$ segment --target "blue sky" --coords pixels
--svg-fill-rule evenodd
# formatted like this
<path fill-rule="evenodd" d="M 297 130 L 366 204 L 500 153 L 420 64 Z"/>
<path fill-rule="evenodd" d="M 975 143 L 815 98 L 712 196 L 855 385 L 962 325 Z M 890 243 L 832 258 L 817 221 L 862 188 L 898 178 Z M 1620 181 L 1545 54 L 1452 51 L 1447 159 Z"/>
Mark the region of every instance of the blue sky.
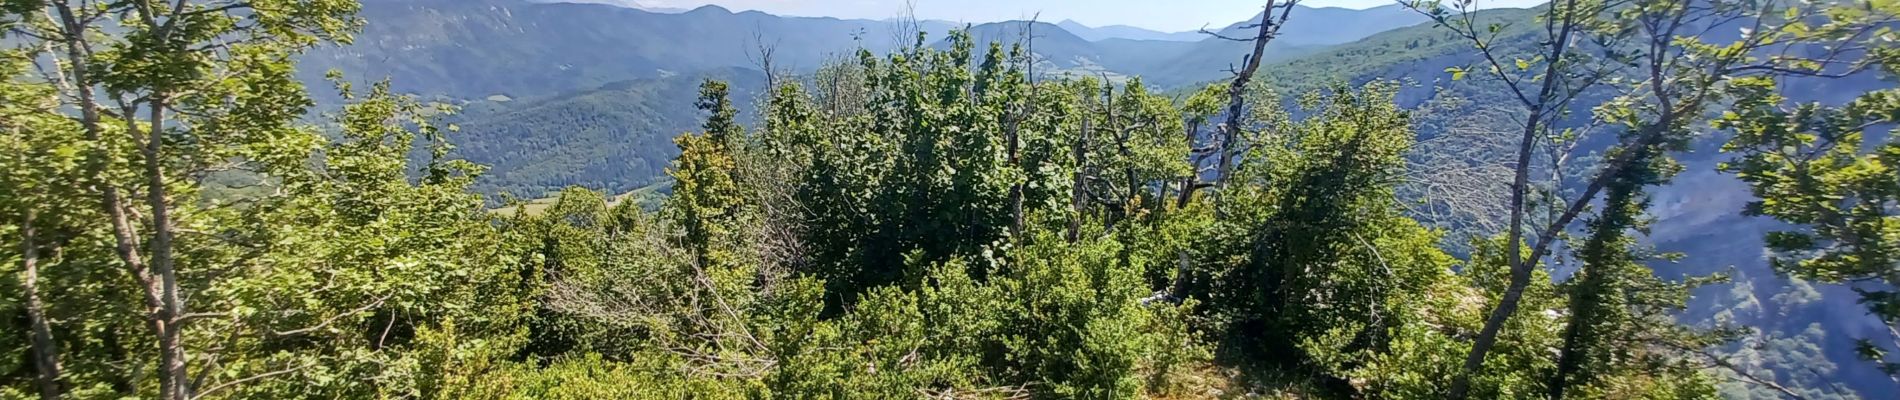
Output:
<path fill-rule="evenodd" d="M 922 18 L 975 23 L 1028 18 L 1040 12 L 1040 20 L 1052 22 L 1069 19 L 1093 26 L 1121 24 L 1165 31 L 1191 31 L 1203 26 L 1218 27 L 1252 16 L 1264 5 L 1264 0 L 916 0 L 916 15 Z M 904 14 L 907 0 L 633 0 L 647 7 L 692 8 L 707 4 L 716 4 L 734 10 L 755 10 L 782 15 L 877 19 L 888 18 Z M 1359 9 L 1394 4 L 1394 0 L 1305 0 L 1302 4 L 1317 7 L 1342 7 Z M 1543 0 L 1480 0 L 1481 4 L 1491 7 L 1523 7 L 1541 4 Z"/>

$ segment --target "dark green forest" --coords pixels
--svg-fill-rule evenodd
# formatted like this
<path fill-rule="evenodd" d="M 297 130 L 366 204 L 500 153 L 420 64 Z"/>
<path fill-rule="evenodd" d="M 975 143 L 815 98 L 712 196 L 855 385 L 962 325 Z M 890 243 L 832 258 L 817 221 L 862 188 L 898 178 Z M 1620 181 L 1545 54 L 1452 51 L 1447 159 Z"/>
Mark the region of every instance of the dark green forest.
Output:
<path fill-rule="evenodd" d="M 1886 81 L 1900 71 L 1896 1 L 1560 0 L 1531 9 L 1482 10 L 1469 0 L 1406 2 L 1375 15 L 1426 22 L 1381 33 L 1319 39 L 1298 0 L 1267 1 L 1253 18 L 1186 45 L 1084 40 L 1038 22 L 954 27 L 914 19 L 887 43 L 858 41 L 855 52 L 794 55 L 810 46 L 768 44 L 665 61 L 708 66 L 682 75 L 575 68 L 576 75 L 537 75 L 531 54 L 574 54 L 522 36 L 454 47 L 495 64 L 400 60 L 384 72 L 344 57 L 378 23 L 445 32 L 458 19 L 377 21 L 375 15 L 458 6 L 434 0 L 0 0 L 0 258 L 0 399 L 403 398 L 496 399 L 697 398 L 1884 399 L 1900 376 L 1900 186 L 1900 91 Z M 581 57 L 606 64 L 666 58 L 595 48 Z M 1164 46 L 1225 49 L 1172 58 L 1121 55 Z M 1724 183 L 1750 195 L 1721 209 L 1708 193 Z M 1166 73 L 1216 61 L 1229 66 L 1213 78 Z M 783 19 L 847 33 L 856 21 Z M 1147 66 L 1112 75 L 1096 61 Z M 721 18 L 705 8 L 679 18 Z"/>

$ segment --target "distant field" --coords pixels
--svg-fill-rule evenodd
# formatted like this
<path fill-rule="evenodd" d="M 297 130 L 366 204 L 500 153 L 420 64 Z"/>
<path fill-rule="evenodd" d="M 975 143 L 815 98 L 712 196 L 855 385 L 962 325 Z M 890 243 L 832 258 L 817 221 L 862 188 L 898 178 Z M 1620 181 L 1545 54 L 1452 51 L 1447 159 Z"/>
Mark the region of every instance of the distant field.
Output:
<path fill-rule="evenodd" d="M 633 201 L 643 209 L 650 210 L 656 209 L 672 189 L 673 182 L 669 180 L 638 188 L 628 192 L 613 196 L 609 200 L 609 206 L 615 206 L 626 201 Z M 538 215 L 554 205 L 559 199 L 557 195 L 535 199 L 515 205 L 497 208 L 489 211 L 499 216 L 512 217 L 518 212 L 525 212 L 529 215 Z"/>

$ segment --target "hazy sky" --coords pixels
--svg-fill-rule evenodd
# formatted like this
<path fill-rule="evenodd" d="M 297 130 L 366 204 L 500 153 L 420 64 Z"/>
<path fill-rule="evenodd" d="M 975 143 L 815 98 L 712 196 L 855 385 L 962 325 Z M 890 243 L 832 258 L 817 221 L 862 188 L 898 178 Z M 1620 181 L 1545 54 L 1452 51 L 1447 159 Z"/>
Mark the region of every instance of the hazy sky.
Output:
<path fill-rule="evenodd" d="M 1217 28 L 1257 14 L 1264 0 L 916 0 L 916 13 L 920 18 L 976 23 L 1029 18 L 1040 12 L 1040 19 L 1049 22 L 1071 19 L 1092 26 L 1123 24 L 1164 31 L 1189 31 L 1205 26 Z M 876 19 L 890 18 L 904 13 L 906 0 L 633 0 L 648 7 L 692 8 L 707 4 L 716 4 L 734 10 L 755 10 L 781 15 Z M 1342 7 L 1359 9 L 1394 4 L 1396 0 L 1305 0 L 1302 4 L 1315 7 Z M 1543 3 L 1543 0 L 1480 0 L 1481 4 L 1492 7 L 1525 7 Z"/>

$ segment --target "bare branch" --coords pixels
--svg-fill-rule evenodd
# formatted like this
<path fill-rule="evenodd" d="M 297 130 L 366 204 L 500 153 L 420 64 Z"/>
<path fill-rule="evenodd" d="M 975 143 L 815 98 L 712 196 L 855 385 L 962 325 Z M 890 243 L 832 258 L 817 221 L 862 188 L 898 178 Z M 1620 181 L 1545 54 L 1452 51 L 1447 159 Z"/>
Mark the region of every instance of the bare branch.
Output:
<path fill-rule="evenodd" d="M 394 296 L 393 292 L 382 296 L 370 303 L 352 310 L 332 316 L 313 326 L 285 331 L 273 331 L 272 333 L 277 336 L 289 336 L 307 333 L 323 329 L 343 318 L 366 312 L 374 308 L 379 307 L 384 304 L 386 300 Z"/>
<path fill-rule="evenodd" d="M 306 369 L 312 366 L 312 364 L 306 364 L 295 367 L 262 373 L 218 384 L 200 391 L 191 396 L 192 399 L 204 398 L 212 394 L 222 390 L 233 388 L 239 385 L 259 380 L 292 373 Z"/>

